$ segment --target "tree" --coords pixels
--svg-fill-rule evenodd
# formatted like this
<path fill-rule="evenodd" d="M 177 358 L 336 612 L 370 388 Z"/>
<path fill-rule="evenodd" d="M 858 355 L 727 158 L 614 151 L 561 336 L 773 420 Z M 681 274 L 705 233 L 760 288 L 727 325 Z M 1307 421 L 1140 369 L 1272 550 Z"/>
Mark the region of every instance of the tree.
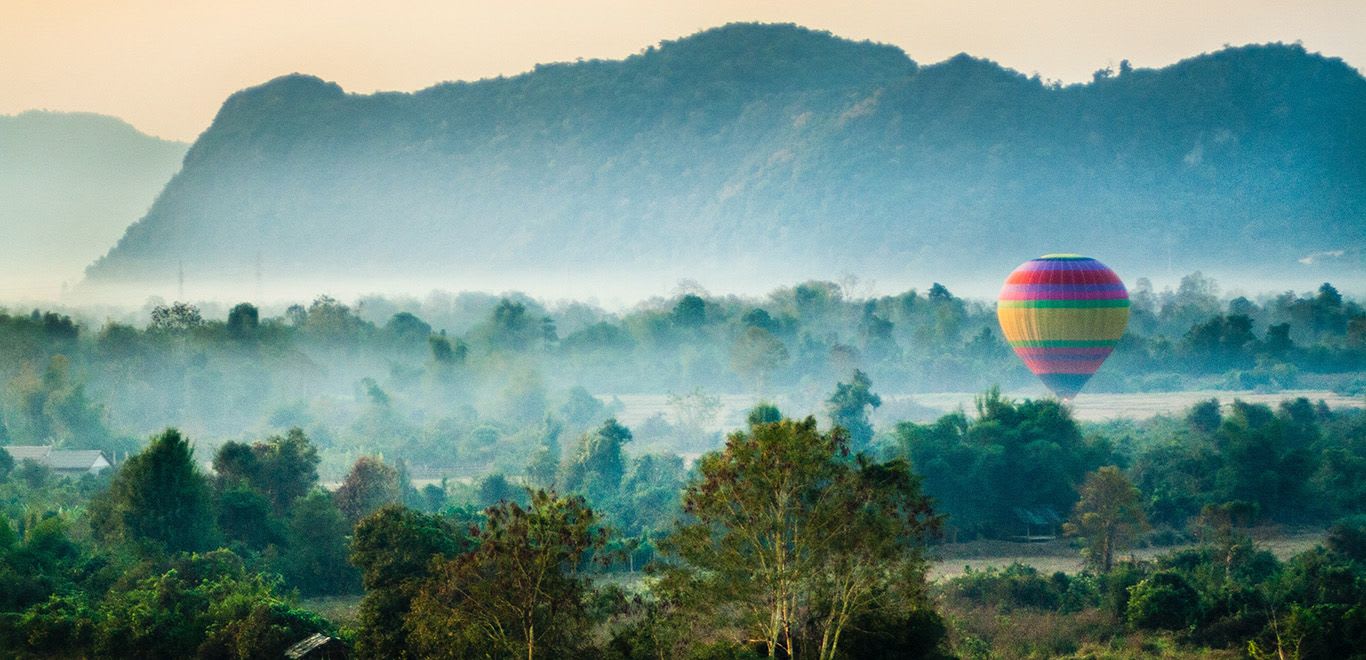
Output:
<path fill-rule="evenodd" d="M 282 532 L 279 528 L 279 520 L 272 515 L 269 501 L 257 491 L 239 483 L 220 492 L 217 499 L 217 520 L 219 528 L 227 539 L 243 543 L 249 548 L 259 551 L 270 545 L 282 543 Z"/>
<path fill-rule="evenodd" d="M 507 501 L 486 509 L 487 522 L 477 535 L 478 547 L 471 552 L 436 562 L 432 577 L 422 583 L 407 620 L 413 643 L 425 658 L 462 658 L 480 655 L 497 657 L 554 658 L 579 656 L 588 644 L 583 632 L 589 624 L 584 602 L 589 583 L 577 575 L 584 556 L 602 547 L 606 534 L 596 527 L 594 512 L 578 497 L 562 497 L 540 490 L 533 492 L 529 509 Z"/>
<path fill-rule="evenodd" d="M 853 618 L 872 611 L 904 612 L 924 602 L 917 592 L 923 583 L 922 543 L 940 524 L 904 460 L 881 463 L 849 459 L 847 434 L 841 429 L 819 434 L 814 419 L 760 424 L 731 435 L 723 449 L 700 458 L 696 478 L 685 490 L 683 504 L 686 517 L 667 540 L 666 550 L 680 561 L 674 579 L 691 587 L 699 602 L 712 604 L 724 618 L 743 613 L 736 623 L 766 646 L 767 655 L 794 657 L 801 648 L 815 649 L 821 659 L 836 657 L 842 632 Z"/>
<path fill-rule="evenodd" d="M 575 386 L 569 390 L 566 401 L 559 409 L 559 414 L 572 429 L 581 429 L 598 422 L 608 416 L 607 406 L 581 386 Z"/>
<path fill-rule="evenodd" d="M 670 527 L 677 518 L 680 494 L 684 485 L 686 471 L 682 457 L 674 454 L 644 454 L 633 459 L 628 475 L 623 482 L 612 513 L 619 534 L 635 537 L 641 537 Z"/>
<path fill-rule="evenodd" d="M 614 417 L 604 422 L 597 431 L 583 436 L 576 455 L 568 465 L 564 482 L 567 490 L 585 495 L 595 502 L 604 502 L 613 498 L 618 494 L 625 471 L 625 464 L 622 447 L 633 439 L 629 429 L 619 424 Z"/>
<path fill-rule="evenodd" d="M 1053 399 L 1015 401 L 1002 396 L 995 387 L 975 399 L 976 418 L 970 418 L 962 412 L 949 413 L 932 424 L 902 422 L 896 429 L 905 454 L 925 481 L 926 492 L 934 498 L 955 528 L 968 533 L 999 537 L 1019 533 L 1021 515 L 1059 522 L 1077 501 L 1077 489 L 1089 471 L 1113 461 L 1108 443 L 1102 440 L 1087 441 L 1067 408 Z"/>
<path fill-rule="evenodd" d="M 169 306 L 159 305 L 152 309 L 149 330 L 167 333 L 183 333 L 201 327 L 204 322 L 199 309 L 195 306 L 188 303 L 178 301 Z"/>
<path fill-rule="evenodd" d="M 259 480 L 259 460 L 251 446 L 245 443 L 233 441 L 228 441 L 221 445 L 213 458 L 212 466 L 220 487 L 226 488 L 239 484 L 254 486 Z"/>
<path fill-rule="evenodd" d="M 696 294 L 687 294 L 682 296 L 673 308 L 671 316 L 675 325 L 684 328 L 698 328 L 706 323 L 706 301 Z"/>
<path fill-rule="evenodd" d="M 70 360 L 61 354 L 48 358 L 46 369 L 39 372 L 32 363 L 25 363 L 8 385 L 5 400 L 6 434 L 25 444 L 56 444 L 66 448 L 94 448 L 110 452 L 132 450 L 137 446 L 129 439 L 115 437 L 106 424 L 104 408 L 87 396 L 83 382 L 73 377 Z"/>
<path fill-rule="evenodd" d="M 318 478 L 316 469 L 320 461 L 315 447 L 300 428 L 291 428 L 284 436 L 272 436 L 264 442 L 253 444 L 253 450 L 259 461 L 259 481 L 256 485 L 267 495 L 278 514 L 283 514 L 294 501 L 308 492 L 317 484 Z"/>
<path fill-rule="evenodd" d="M 284 515 L 292 502 L 315 486 L 317 482 L 316 468 L 320 461 L 316 449 L 300 428 L 293 428 L 283 436 L 272 436 L 264 441 L 248 444 L 230 441 L 221 445 L 214 458 L 213 467 L 221 486 L 225 488 L 238 484 L 252 488 L 267 497 L 275 515 Z"/>
<path fill-rule="evenodd" d="M 1241 315 L 1220 315 L 1192 326 L 1182 339 L 1186 349 L 1192 358 L 1209 369 L 1216 370 L 1232 367 L 1241 367 L 1250 364 L 1252 357 L 1251 349 L 1256 345 L 1257 339 L 1252 330 L 1252 321 L 1249 317 Z"/>
<path fill-rule="evenodd" d="M 338 509 L 351 521 L 357 521 L 383 506 L 401 502 L 402 494 L 398 471 L 385 463 L 378 457 L 362 456 L 354 463 L 352 468 L 334 494 Z"/>
<path fill-rule="evenodd" d="M 132 657 L 165 658 L 194 657 L 227 658 L 280 657 L 288 646 L 315 632 L 336 633 L 324 620 L 309 612 L 295 609 L 274 592 L 274 579 L 247 569 L 240 558 L 225 549 L 210 552 L 180 555 L 171 561 L 168 571 L 124 577 L 123 583 L 105 598 L 99 615 L 102 620 L 93 657 Z"/>
<path fill-rule="evenodd" d="M 875 409 L 881 405 L 881 398 L 871 391 L 871 380 L 862 370 L 855 370 L 850 382 L 838 384 L 836 390 L 826 402 L 832 424 L 846 430 L 849 434 L 853 448 L 860 451 L 868 446 L 873 436 L 873 428 L 868 419 L 869 408 Z"/>
<path fill-rule="evenodd" d="M 434 514 L 426 514 L 390 504 L 380 509 L 356 525 L 350 548 L 350 562 L 360 570 L 365 593 L 359 608 L 358 620 L 357 651 L 361 657 L 394 658 L 420 657 L 413 650 L 404 627 L 412 599 L 430 573 L 433 557 L 450 557 L 469 550 L 471 543 L 469 538 L 453 520 Z"/>
<path fill-rule="evenodd" d="M 1180 574 L 1172 571 L 1160 571 L 1130 587 L 1126 615 L 1127 622 L 1136 628 L 1177 630 L 1185 628 L 1199 616 L 1200 594 Z"/>
<path fill-rule="evenodd" d="M 781 328 L 780 323 L 775 319 L 765 310 L 761 308 L 753 308 L 742 316 L 741 321 L 745 326 L 761 329 L 771 333 L 778 333 Z"/>
<path fill-rule="evenodd" d="M 769 375 L 789 360 L 789 354 L 785 345 L 768 331 L 758 327 L 748 327 L 733 344 L 731 352 L 731 363 L 734 370 L 749 381 L 756 392 L 763 392 L 767 384 Z"/>
<path fill-rule="evenodd" d="M 1261 515 L 1292 521 L 1308 510 L 1312 501 L 1307 492 L 1321 457 L 1313 449 L 1318 443 L 1320 432 L 1312 407 L 1306 399 L 1300 406 L 1284 407 L 1276 413 L 1268 406 L 1235 400 L 1214 437 L 1214 443 L 1223 461 L 1214 474 L 1215 501 L 1243 501 L 1255 503 Z"/>
<path fill-rule="evenodd" d="M 373 329 L 373 325 L 359 317 L 350 307 L 327 295 L 322 295 L 315 299 L 310 305 L 306 313 L 298 318 L 303 321 L 302 326 L 307 333 L 319 339 L 341 343 L 356 340 L 368 331 Z"/>
<path fill-rule="evenodd" d="M 173 552 L 203 550 L 211 546 L 215 536 L 211 501 L 207 483 L 193 461 L 193 450 L 188 440 L 172 427 L 154 438 L 146 449 L 125 461 L 113 478 L 99 524 L 104 533 L 152 552 Z"/>
<path fill-rule="evenodd" d="M 514 485 L 501 473 L 495 473 L 485 477 L 479 481 L 477 487 L 476 502 L 481 506 L 492 506 L 503 501 L 522 501 L 525 490 Z"/>
<path fill-rule="evenodd" d="M 445 336 L 444 330 L 439 335 L 431 335 L 428 340 L 433 360 L 438 366 L 447 367 L 463 364 L 468 354 L 468 348 L 464 342 L 458 339 L 453 342 Z"/>
<path fill-rule="evenodd" d="M 1104 466 L 1088 475 L 1080 490 L 1080 498 L 1065 529 L 1068 534 L 1084 537 L 1086 543 L 1085 554 L 1089 562 L 1107 574 L 1111 570 L 1115 553 L 1128 545 L 1136 535 L 1147 527 L 1139 491 L 1115 466 Z"/>
<path fill-rule="evenodd" d="M 751 409 L 747 416 L 747 424 L 752 427 L 763 424 L 774 423 L 782 420 L 782 413 L 776 405 L 768 402 L 760 402 Z"/>
<path fill-rule="evenodd" d="M 1291 337 L 1291 327 L 1289 323 L 1282 323 L 1268 326 L 1263 347 L 1266 353 L 1279 358 L 1284 358 L 1294 347 L 1294 343 Z"/>
<path fill-rule="evenodd" d="M 347 538 L 351 531 L 351 527 L 328 494 L 321 490 L 314 490 L 296 502 L 285 527 L 285 548 L 280 558 L 280 571 L 289 587 L 296 588 L 305 596 L 335 595 L 355 592 L 359 586 L 358 572 L 348 562 Z"/>
<path fill-rule="evenodd" d="M 245 339 L 253 336 L 259 328 L 259 311 L 257 307 L 249 303 L 244 302 L 236 305 L 229 312 L 226 324 L 226 330 L 229 336 L 238 339 Z"/>
<path fill-rule="evenodd" d="M 547 316 L 538 320 L 528 310 L 526 304 L 503 298 L 493 311 L 491 317 L 477 333 L 485 336 L 490 346 L 497 349 L 513 353 L 519 353 L 549 339 L 554 325 L 547 325 L 550 320 Z"/>
<path fill-rule="evenodd" d="M 1186 416 L 1186 422 L 1190 427 L 1203 434 L 1211 434 L 1217 431 L 1222 422 L 1222 415 L 1220 409 L 1220 403 L 1218 399 L 1213 398 L 1201 401 L 1191 406 Z"/>
<path fill-rule="evenodd" d="M 398 345 L 405 346 L 419 346 L 423 343 L 428 341 L 432 334 L 432 327 L 415 315 L 409 312 L 401 312 L 392 316 L 384 327 L 385 334 Z"/>
<path fill-rule="evenodd" d="M 535 449 L 527 463 L 526 471 L 528 480 L 534 485 L 545 488 L 550 488 L 555 482 L 560 467 L 561 453 L 559 437 L 563 427 L 556 421 L 548 417 L 545 422 L 539 446 Z"/>

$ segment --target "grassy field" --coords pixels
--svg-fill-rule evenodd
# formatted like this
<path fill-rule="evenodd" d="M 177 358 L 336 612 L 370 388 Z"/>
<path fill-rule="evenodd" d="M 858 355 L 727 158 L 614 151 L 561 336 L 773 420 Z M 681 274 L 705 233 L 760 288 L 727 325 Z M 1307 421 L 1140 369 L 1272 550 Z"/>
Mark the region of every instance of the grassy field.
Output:
<path fill-rule="evenodd" d="M 1083 567 L 1079 547 L 1067 538 L 1039 543 L 1019 543 L 1004 541 L 977 541 L 936 546 L 929 551 L 933 559 L 929 576 L 932 581 L 962 575 L 968 568 L 975 571 L 992 567 L 1003 568 L 1017 562 L 1031 566 L 1046 574 L 1057 572 L 1072 573 L 1079 572 Z M 1282 560 L 1312 548 L 1323 541 L 1326 533 L 1322 530 L 1300 530 L 1290 531 L 1266 529 L 1254 531 L 1253 536 L 1259 546 L 1270 551 Z M 1151 559 L 1163 554 L 1193 546 L 1193 543 L 1170 546 L 1139 548 L 1123 555 L 1124 558 Z"/>
<path fill-rule="evenodd" d="M 1031 566 L 1045 573 L 1061 572 L 1072 573 L 1081 571 L 1083 567 L 1078 546 L 1068 538 L 1038 543 L 1024 543 L 990 540 L 938 545 L 930 548 L 931 564 L 929 576 L 932 581 L 962 575 L 966 569 L 981 570 L 991 567 L 1003 568 L 1017 562 Z M 1325 530 L 1285 530 L 1274 528 L 1254 529 L 1252 535 L 1259 547 L 1268 550 L 1283 560 L 1321 544 L 1326 536 Z M 303 600 L 305 605 L 337 623 L 346 624 L 354 623 L 359 596 L 342 596 Z M 1180 544 L 1169 546 L 1139 548 L 1125 554 L 1124 558 L 1151 559 L 1163 554 L 1190 547 L 1195 544 Z M 628 588 L 638 588 L 643 572 L 633 574 L 621 573 L 600 577 L 599 582 L 616 584 Z"/>

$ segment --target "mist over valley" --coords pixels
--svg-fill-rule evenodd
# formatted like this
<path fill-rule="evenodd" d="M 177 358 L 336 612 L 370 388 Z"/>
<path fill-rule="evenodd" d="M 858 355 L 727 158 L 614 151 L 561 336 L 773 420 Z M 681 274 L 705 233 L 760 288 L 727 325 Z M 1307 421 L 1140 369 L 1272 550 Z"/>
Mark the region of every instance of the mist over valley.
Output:
<path fill-rule="evenodd" d="M 623 59 L 547 63 L 519 75 L 360 95 L 303 71 L 233 92 L 192 145 L 156 139 L 111 116 L 33 111 L 0 118 L 0 650 L 3 658 L 758 658 L 1363 657 L 1366 599 L 1366 78 L 1346 61 L 1288 42 L 1229 45 L 1156 69 L 1115 62 L 1084 83 L 1062 84 L 969 54 L 918 64 L 899 48 L 792 25 L 740 22 L 659 43 Z M 318 22 L 241 3 L 206 27 L 184 20 L 200 7 L 87 6 L 75 28 L 39 4 L 12 12 L 23 37 L 139 23 L 125 38 L 191 34 L 231 65 L 295 60 L 324 48 L 390 55 L 350 30 L 389 30 L 398 8 L 317 7 Z M 594 3 L 529 7 L 525 21 L 591 17 L 594 31 L 614 25 Z M 139 63 L 169 80 L 199 58 Z M 1121 10 L 1087 5 L 1087 11 L 1128 26 Z M 1004 4 L 981 25 L 1014 25 Z M 1303 5 L 1285 20 L 1310 21 L 1321 8 Z M 449 52 L 415 42 L 407 57 Z M 227 24 L 252 17 L 249 40 Z M 488 51 L 513 62 L 511 40 Z"/>

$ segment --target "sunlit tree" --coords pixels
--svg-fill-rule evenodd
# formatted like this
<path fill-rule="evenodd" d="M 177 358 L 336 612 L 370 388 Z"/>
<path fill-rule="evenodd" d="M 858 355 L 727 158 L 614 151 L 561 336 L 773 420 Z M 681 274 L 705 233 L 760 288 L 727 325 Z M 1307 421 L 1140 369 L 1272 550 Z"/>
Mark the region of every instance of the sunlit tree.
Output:
<path fill-rule="evenodd" d="M 1126 548 L 1147 525 L 1139 490 L 1114 466 L 1105 466 L 1089 474 L 1080 489 L 1080 498 L 1065 529 L 1068 534 L 1083 537 L 1085 544 L 1085 554 L 1089 563 L 1107 574 L 1112 568 L 1116 553 Z"/>

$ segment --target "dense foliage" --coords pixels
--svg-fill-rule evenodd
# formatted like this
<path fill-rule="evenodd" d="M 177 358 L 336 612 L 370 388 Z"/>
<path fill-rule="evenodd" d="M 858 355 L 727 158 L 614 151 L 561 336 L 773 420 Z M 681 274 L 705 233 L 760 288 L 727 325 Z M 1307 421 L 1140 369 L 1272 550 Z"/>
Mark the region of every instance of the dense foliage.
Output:
<path fill-rule="evenodd" d="M 1160 654 L 1200 655 L 1199 650 L 1227 649 L 1256 658 L 1346 658 L 1366 655 L 1362 604 L 1366 602 L 1366 556 L 1362 556 L 1360 541 L 1366 533 L 1366 522 L 1359 516 L 1342 520 L 1332 528 L 1325 544 L 1281 561 L 1235 529 L 1206 544 L 1161 555 L 1156 560 L 1120 564 L 1112 572 L 1046 575 L 1026 565 L 970 572 L 937 586 L 946 614 L 957 621 L 955 646 L 968 657 L 1009 656 L 1147 657 Z M 1008 619 L 1019 625 L 1001 625 Z"/>
<path fill-rule="evenodd" d="M 1274 405 L 1210 398 L 1177 415 L 1082 424 L 1056 399 L 1015 399 L 987 388 L 971 408 L 942 414 L 909 405 L 887 388 L 910 388 L 912 373 L 961 384 L 1026 376 L 991 332 L 990 312 L 943 289 L 872 299 L 851 298 L 837 285 L 806 283 L 758 301 L 687 293 L 616 315 L 578 304 L 548 310 L 525 298 L 464 296 L 416 302 L 370 298 L 354 308 L 325 297 L 273 317 L 246 303 L 218 315 L 184 303 L 151 306 L 144 329 L 111 321 L 97 331 L 58 313 L 0 316 L 0 352 L 12 359 L 0 407 L 5 443 L 103 448 L 117 466 L 104 474 L 73 477 L 0 452 L 0 642 L 19 657 L 267 657 L 318 631 L 368 657 L 460 657 L 481 648 L 501 657 L 878 657 L 1081 652 L 1089 646 L 1129 652 L 1149 647 L 1355 652 L 1337 640 L 1358 629 L 1360 521 L 1339 523 L 1326 548 L 1279 560 L 1246 540 L 1249 528 L 1320 529 L 1366 509 L 1366 414 L 1298 397 Z M 1209 281 L 1192 275 L 1177 292 L 1135 291 L 1134 331 L 1116 354 L 1112 386 L 1147 387 L 1160 372 L 1180 383 L 1244 385 L 1246 373 L 1289 374 L 1350 392 L 1363 355 L 1361 308 L 1326 285 L 1314 294 L 1218 301 Z M 1066 533 L 1093 572 L 1047 578 L 1019 567 L 927 585 L 926 566 L 938 543 L 1044 538 Z M 668 411 L 627 425 L 611 386 L 623 397 L 663 390 Z M 175 419 L 212 432 L 160 430 L 144 445 L 129 438 L 141 424 Z M 723 419 L 721 396 L 772 400 Z M 1017 625 L 1053 631 L 1053 638 L 1010 631 L 993 613 L 1007 607 Z M 1130 557 L 1141 546 L 1173 546 L 1171 553 L 1146 563 Z M 821 413 L 821 419 L 787 420 L 778 405 Z"/>
<path fill-rule="evenodd" d="M 641 453 L 671 451 L 691 456 L 720 445 L 720 430 L 741 424 L 740 409 L 766 398 L 788 409 L 823 411 L 850 433 L 855 451 L 869 447 L 876 424 L 933 420 L 936 412 L 907 398 L 915 393 L 1035 388 L 1038 383 L 1001 341 L 991 307 L 955 296 L 942 286 L 871 298 L 859 297 L 856 283 L 807 282 L 758 298 L 683 293 L 616 313 L 576 302 L 548 306 L 519 295 L 435 294 L 424 300 L 367 297 L 350 306 L 327 296 L 269 313 L 245 302 L 226 310 L 152 301 L 138 316 L 94 322 L 50 312 L 0 315 L 0 437 L 9 443 L 104 449 L 117 459 L 138 448 L 135 439 L 174 425 L 209 447 L 304 429 L 316 447 L 324 482 L 341 481 L 356 459 L 369 453 L 400 457 L 416 479 L 522 473 L 528 455 L 540 455 L 539 482 L 550 485 L 547 459 L 576 450 L 580 434 L 623 412 L 622 399 L 654 397 L 655 419 L 633 421 L 630 439 L 615 439 Z M 1186 277 L 1178 289 L 1156 292 L 1142 280 L 1134 286 L 1131 330 L 1087 392 L 1216 389 L 1273 391 L 1306 387 L 1358 394 L 1366 384 L 1366 311 L 1328 284 L 1311 293 L 1220 300 L 1215 283 L 1199 274 Z M 394 494 L 369 493 L 385 502 Z"/>

